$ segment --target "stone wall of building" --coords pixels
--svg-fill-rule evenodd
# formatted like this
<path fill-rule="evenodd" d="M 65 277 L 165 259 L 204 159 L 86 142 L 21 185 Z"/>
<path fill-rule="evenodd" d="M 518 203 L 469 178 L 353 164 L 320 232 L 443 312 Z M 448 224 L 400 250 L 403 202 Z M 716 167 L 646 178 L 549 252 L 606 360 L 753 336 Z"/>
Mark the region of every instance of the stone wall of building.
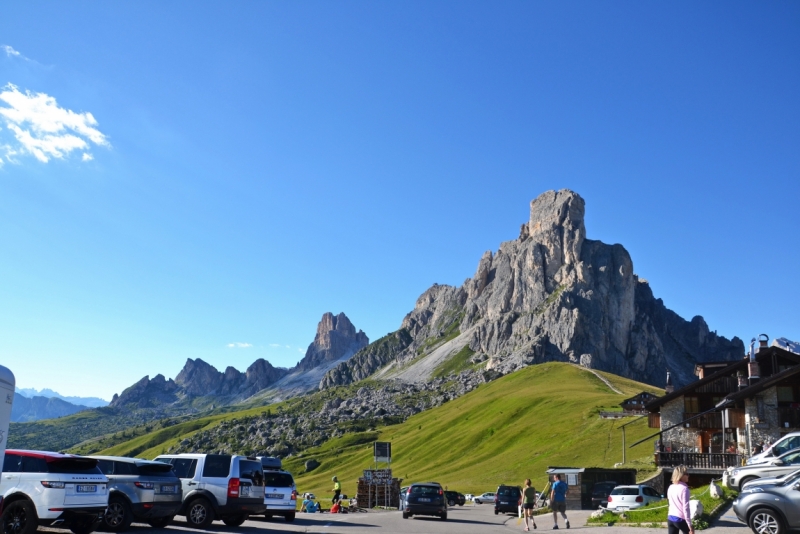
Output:
<path fill-rule="evenodd" d="M 666 446 L 672 446 L 673 450 L 680 449 L 692 451 L 697 447 L 697 441 L 695 429 L 687 429 L 683 427 L 677 427 L 662 434 L 662 443 Z M 679 397 L 663 405 L 660 410 L 661 418 L 661 428 L 664 429 L 681 422 L 684 417 L 684 397 Z"/>
<path fill-rule="evenodd" d="M 779 439 L 782 434 L 798 431 L 798 428 L 784 427 L 779 417 L 777 393 L 777 387 L 772 387 L 765 390 L 759 395 L 745 401 L 745 420 L 750 423 L 751 439 L 751 446 L 755 446 L 758 442 L 773 443 Z M 746 443 L 746 429 L 738 429 L 737 438 L 740 443 Z"/>

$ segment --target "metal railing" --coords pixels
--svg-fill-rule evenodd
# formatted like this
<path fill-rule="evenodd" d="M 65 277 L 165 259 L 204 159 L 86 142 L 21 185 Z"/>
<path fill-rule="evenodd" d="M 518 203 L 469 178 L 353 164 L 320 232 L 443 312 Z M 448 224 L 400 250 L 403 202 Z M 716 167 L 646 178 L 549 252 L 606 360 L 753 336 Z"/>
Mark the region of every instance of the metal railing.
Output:
<path fill-rule="evenodd" d="M 656 452 L 655 457 L 656 465 L 660 467 L 675 467 L 680 465 L 684 465 L 691 468 L 704 469 L 716 469 L 723 470 L 732 467 L 741 465 L 741 455 L 732 453 L 704 453 L 682 452 Z"/>

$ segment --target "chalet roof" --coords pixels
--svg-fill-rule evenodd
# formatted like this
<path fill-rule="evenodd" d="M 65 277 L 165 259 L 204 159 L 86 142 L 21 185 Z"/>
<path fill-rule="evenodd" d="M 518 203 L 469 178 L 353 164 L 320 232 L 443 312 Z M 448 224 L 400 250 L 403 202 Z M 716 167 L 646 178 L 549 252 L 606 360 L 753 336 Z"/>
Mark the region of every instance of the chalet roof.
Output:
<path fill-rule="evenodd" d="M 797 365 L 778 373 L 762 379 L 752 385 L 737 392 L 728 395 L 724 398 L 729 401 L 737 401 L 743 399 L 749 398 L 758 393 L 772 386 L 789 377 L 800 374 L 800 365 Z"/>
<path fill-rule="evenodd" d="M 746 371 L 749 358 L 744 358 L 740 360 L 734 361 L 724 368 L 673 392 L 658 398 L 647 404 L 645 407 L 649 412 L 655 412 L 659 411 L 660 407 L 670 401 L 681 397 L 694 391 L 700 387 L 721 377 L 729 376 L 740 370 Z M 760 363 L 767 358 L 775 355 L 779 355 L 795 362 L 797 365 L 787 370 L 797 369 L 800 370 L 800 356 L 789 351 L 774 346 L 760 350 L 756 355 L 756 360 Z M 755 388 L 779 375 L 784 375 L 785 371 L 772 376 L 764 378 L 755 384 L 735 393 L 737 395 L 750 392 L 741 397 L 736 396 L 736 400 L 758 393 L 750 388 Z M 782 377 L 781 379 L 791 376 L 791 373 Z M 770 386 L 765 386 L 757 391 L 760 391 Z"/>

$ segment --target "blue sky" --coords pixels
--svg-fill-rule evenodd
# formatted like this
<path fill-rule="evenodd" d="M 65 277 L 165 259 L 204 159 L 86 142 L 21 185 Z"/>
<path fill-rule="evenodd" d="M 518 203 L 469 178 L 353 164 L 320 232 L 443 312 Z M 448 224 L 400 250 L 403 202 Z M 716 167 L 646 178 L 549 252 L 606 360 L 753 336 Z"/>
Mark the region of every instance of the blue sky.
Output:
<path fill-rule="evenodd" d="M 658 297 L 684 318 L 702 314 L 713 331 L 747 340 L 760 333 L 800 340 L 797 206 L 800 190 L 800 4 L 793 2 L 36 2 L 4 2 L 0 31 L 0 361 L 15 372 L 20 387 L 51 388 L 65 395 L 110 397 L 145 375 L 175 377 L 188 357 L 243 370 L 258 357 L 289 367 L 302 356 L 324 311 L 343 312 L 373 340 L 397 328 L 420 294 L 433 283 L 460 284 L 473 274 L 482 253 L 516 237 L 531 200 L 548 189 L 571 188 L 585 197 L 587 237 L 624 245 Z"/>

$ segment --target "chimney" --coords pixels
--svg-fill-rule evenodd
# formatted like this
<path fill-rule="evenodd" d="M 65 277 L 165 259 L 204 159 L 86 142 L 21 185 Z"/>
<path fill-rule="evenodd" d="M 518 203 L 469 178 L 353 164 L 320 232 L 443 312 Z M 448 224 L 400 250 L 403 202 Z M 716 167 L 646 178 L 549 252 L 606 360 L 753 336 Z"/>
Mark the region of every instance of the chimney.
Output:
<path fill-rule="evenodd" d="M 768 335 L 764 334 L 760 334 L 758 339 L 759 343 L 759 353 L 762 349 L 763 350 L 768 348 L 768 343 L 769 339 Z"/>
<path fill-rule="evenodd" d="M 668 394 L 674 392 L 674 387 L 672 384 L 671 377 L 669 371 L 667 371 L 666 384 L 665 389 L 665 393 Z"/>
<path fill-rule="evenodd" d="M 748 383 L 746 378 L 741 370 L 740 369 L 737 373 L 738 387 L 739 391 L 747 387 Z"/>
<path fill-rule="evenodd" d="M 752 338 L 750 344 L 750 351 L 748 367 L 748 374 L 750 386 L 759 380 L 760 376 L 760 371 L 758 362 L 756 361 L 756 357 L 755 346 L 756 338 Z"/>

